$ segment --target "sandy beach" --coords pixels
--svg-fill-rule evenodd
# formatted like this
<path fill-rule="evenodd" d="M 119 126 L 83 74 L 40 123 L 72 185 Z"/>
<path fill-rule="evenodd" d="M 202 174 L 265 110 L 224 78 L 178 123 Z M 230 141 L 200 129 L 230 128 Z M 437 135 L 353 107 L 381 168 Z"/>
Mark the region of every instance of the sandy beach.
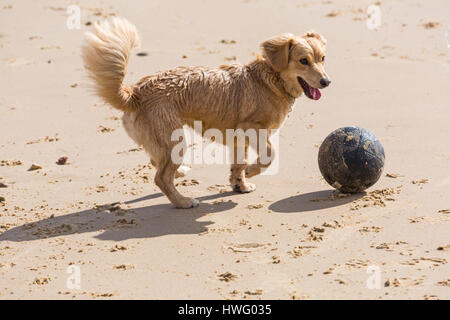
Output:
<path fill-rule="evenodd" d="M 222 1 L 125 1 L 1 0 L 0 11 L 0 299 L 450 299 L 450 80 L 449 0 L 421 1 L 299 1 L 240 0 Z M 280 133 L 279 167 L 277 174 L 252 177 L 257 191 L 247 194 L 234 194 L 228 182 L 228 165 L 194 165 L 186 177 L 177 180 L 178 190 L 201 201 L 195 209 L 175 209 L 154 183 L 155 172 L 147 154 L 128 137 L 121 123 L 121 114 L 92 95 L 81 57 L 84 32 L 91 30 L 93 22 L 114 16 L 125 17 L 138 27 L 143 45 L 131 58 L 125 83 L 130 84 L 145 76 L 177 66 L 211 66 L 249 62 L 257 56 L 262 40 L 286 32 L 300 35 L 312 29 L 327 37 L 327 72 L 333 80 L 318 102 L 300 97 Z M 349 196 L 335 192 L 322 177 L 317 164 L 317 153 L 322 140 L 333 130 L 350 124 L 371 130 L 384 146 L 386 161 L 382 178 L 364 193 Z M 80 7 L 80 28 L 68 28 L 69 5 Z M 367 11 L 370 5 L 380 8 L 380 24 L 371 29 Z"/>

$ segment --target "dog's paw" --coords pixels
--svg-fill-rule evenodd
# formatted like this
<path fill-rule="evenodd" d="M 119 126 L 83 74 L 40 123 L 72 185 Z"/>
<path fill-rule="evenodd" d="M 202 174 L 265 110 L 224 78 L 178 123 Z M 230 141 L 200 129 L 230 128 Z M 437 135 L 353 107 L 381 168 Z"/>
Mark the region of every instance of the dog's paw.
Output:
<path fill-rule="evenodd" d="M 190 208 L 193 208 L 199 206 L 199 202 L 200 204 L 199 200 L 195 199 L 192 199 L 192 203 Z"/>
<path fill-rule="evenodd" d="M 248 193 L 252 192 L 256 190 L 256 186 L 254 184 L 250 183 L 242 183 L 240 184 L 233 184 L 232 187 L 235 192 L 242 193 Z"/>
<path fill-rule="evenodd" d="M 182 209 L 186 209 L 193 208 L 199 206 L 199 200 L 192 198 L 185 198 L 181 201 L 178 202 L 180 203 L 175 204 L 176 207 Z"/>

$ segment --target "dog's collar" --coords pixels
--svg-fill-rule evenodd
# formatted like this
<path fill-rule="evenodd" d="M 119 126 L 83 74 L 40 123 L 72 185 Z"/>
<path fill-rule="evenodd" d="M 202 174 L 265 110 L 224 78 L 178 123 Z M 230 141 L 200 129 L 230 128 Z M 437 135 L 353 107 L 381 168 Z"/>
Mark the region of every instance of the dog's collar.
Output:
<path fill-rule="evenodd" d="M 279 73 L 274 70 L 269 66 L 273 72 L 274 75 L 277 83 L 275 84 L 280 90 L 283 93 L 290 99 L 292 100 L 291 102 L 291 106 L 294 103 L 297 97 L 293 96 L 286 88 L 285 85 L 285 81 L 281 78 L 280 73 Z"/>
<path fill-rule="evenodd" d="M 283 85 L 283 89 L 288 96 L 293 100 L 291 104 L 291 109 L 292 107 L 292 106 L 297 98 L 298 97 L 296 97 L 291 94 L 290 93 L 290 92 L 285 89 Z"/>
<path fill-rule="evenodd" d="M 295 101 L 296 97 L 291 94 L 286 88 L 285 86 L 285 82 L 281 77 L 279 73 L 275 71 L 271 68 L 271 69 L 276 80 L 275 86 L 280 89 L 281 93 L 284 93 L 288 98 L 292 100 L 291 103 L 292 105 Z"/>

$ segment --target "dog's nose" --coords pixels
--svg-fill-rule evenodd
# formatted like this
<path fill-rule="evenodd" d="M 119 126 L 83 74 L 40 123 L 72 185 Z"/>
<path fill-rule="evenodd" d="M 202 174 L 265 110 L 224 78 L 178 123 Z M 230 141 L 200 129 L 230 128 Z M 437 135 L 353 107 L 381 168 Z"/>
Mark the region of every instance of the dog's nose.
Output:
<path fill-rule="evenodd" d="M 327 87 L 331 82 L 331 80 L 327 78 L 322 78 L 320 81 L 320 83 L 323 87 Z"/>

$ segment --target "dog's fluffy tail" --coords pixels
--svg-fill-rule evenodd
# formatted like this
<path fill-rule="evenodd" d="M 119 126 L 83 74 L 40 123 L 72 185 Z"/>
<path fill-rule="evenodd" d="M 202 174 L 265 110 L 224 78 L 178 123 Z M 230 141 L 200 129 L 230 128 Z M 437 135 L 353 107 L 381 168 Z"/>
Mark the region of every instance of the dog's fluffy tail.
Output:
<path fill-rule="evenodd" d="M 105 21 L 95 24 L 93 32 L 86 32 L 86 42 L 82 50 L 84 65 L 90 77 L 95 83 L 95 91 L 102 99 L 116 108 L 126 112 L 131 112 L 137 110 L 138 106 L 134 96 L 132 87 L 124 87 L 123 83 L 131 51 L 140 46 L 140 39 L 136 27 L 125 19 L 119 18 L 115 18 L 110 21 Z"/>

